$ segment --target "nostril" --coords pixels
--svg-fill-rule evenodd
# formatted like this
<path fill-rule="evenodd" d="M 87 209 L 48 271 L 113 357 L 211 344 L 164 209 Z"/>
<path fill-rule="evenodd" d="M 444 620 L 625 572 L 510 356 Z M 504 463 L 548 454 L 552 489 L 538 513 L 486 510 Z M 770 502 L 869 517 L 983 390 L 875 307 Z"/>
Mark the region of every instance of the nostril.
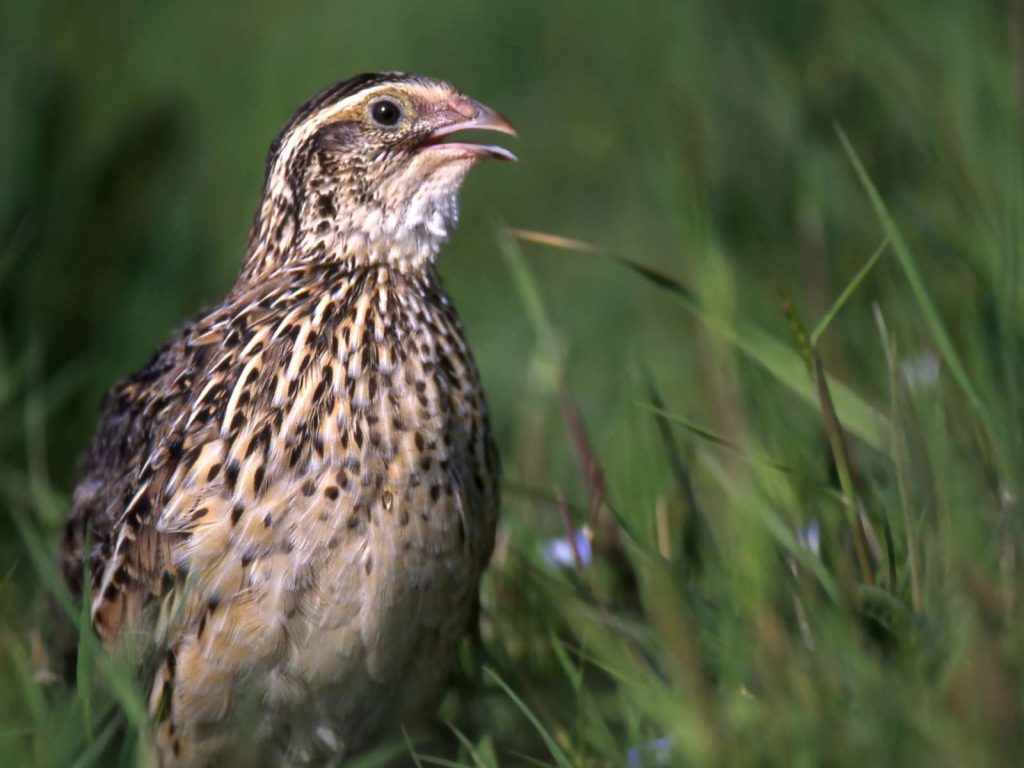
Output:
<path fill-rule="evenodd" d="M 484 108 L 480 105 L 464 97 L 450 99 L 447 106 L 451 111 L 468 120 L 474 119 L 482 115 Z"/>

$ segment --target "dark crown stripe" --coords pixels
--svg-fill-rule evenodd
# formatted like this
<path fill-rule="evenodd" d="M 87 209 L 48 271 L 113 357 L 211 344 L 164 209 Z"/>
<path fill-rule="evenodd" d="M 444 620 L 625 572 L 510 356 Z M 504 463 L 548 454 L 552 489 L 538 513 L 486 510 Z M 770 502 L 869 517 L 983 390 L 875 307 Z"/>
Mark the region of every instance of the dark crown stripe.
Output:
<path fill-rule="evenodd" d="M 349 97 L 363 90 L 387 83 L 403 82 L 414 78 L 403 73 L 389 72 L 385 73 L 364 73 L 325 88 L 302 104 L 280 133 L 275 138 L 271 144 L 267 162 L 272 161 L 285 137 L 296 127 L 325 106 Z"/>

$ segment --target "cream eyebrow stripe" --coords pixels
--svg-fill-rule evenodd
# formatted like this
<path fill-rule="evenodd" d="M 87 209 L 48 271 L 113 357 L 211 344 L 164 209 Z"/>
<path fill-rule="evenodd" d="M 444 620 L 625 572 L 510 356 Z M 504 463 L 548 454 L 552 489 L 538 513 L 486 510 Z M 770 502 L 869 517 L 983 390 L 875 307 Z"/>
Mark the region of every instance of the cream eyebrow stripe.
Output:
<path fill-rule="evenodd" d="M 382 84 L 357 93 L 347 97 L 329 107 L 321 108 L 306 120 L 301 127 L 293 131 L 278 153 L 279 160 L 288 161 L 298 146 L 300 146 L 321 127 L 342 113 L 357 105 L 365 103 L 381 93 L 394 90 L 394 84 Z"/>

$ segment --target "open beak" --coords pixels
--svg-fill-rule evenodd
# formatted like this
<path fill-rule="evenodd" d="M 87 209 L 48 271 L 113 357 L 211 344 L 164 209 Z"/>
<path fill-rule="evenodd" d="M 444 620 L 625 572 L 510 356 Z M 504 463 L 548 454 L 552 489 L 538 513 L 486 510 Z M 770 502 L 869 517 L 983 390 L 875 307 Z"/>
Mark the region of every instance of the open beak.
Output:
<path fill-rule="evenodd" d="M 483 130 L 499 132 L 515 137 L 517 132 L 508 120 L 495 111 L 467 97 L 460 97 L 451 100 L 444 111 L 446 121 L 431 131 L 426 140 L 420 147 L 420 151 L 442 152 L 455 158 L 465 158 L 478 159 L 493 158 L 511 162 L 517 162 L 516 156 L 505 147 L 464 142 L 454 142 L 442 141 L 447 137 L 458 132 L 470 130 Z"/>

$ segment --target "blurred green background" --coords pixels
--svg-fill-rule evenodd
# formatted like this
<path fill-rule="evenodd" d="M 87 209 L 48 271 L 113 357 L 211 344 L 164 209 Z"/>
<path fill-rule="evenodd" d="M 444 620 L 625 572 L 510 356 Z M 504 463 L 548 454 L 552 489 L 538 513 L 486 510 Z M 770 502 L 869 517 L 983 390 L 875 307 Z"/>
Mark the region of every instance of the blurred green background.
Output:
<path fill-rule="evenodd" d="M 1016 0 L 577 2 L 169 3 L 0 0 L 0 763 L 5 765 L 132 764 L 131 709 L 99 664 L 89 695 L 58 680 L 45 651 L 54 579 L 46 564 L 103 391 L 142 364 L 176 326 L 227 291 L 239 267 L 270 140 L 300 103 L 323 86 L 364 70 L 403 70 L 441 77 L 510 117 L 520 131 L 518 166 L 486 165 L 463 191 L 462 224 L 440 265 L 481 367 L 506 468 L 504 523 L 484 595 L 484 672 L 470 659 L 443 711 L 465 741 L 440 724 L 423 758 L 399 743 L 400 761 L 442 756 L 461 765 L 694 765 L 1015 764 L 1024 750 L 1024 649 L 1019 591 L 1021 440 L 1024 55 L 1024 2 Z M 848 300 L 812 340 L 831 381 L 837 421 L 814 376 L 808 335 L 850 285 Z M 593 553 L 579 565 L 551 563 L 551 542 L 579 529 Z M 586 241 L 600 253 L 544 245 L 507 234 L 512 227 Z"/>

